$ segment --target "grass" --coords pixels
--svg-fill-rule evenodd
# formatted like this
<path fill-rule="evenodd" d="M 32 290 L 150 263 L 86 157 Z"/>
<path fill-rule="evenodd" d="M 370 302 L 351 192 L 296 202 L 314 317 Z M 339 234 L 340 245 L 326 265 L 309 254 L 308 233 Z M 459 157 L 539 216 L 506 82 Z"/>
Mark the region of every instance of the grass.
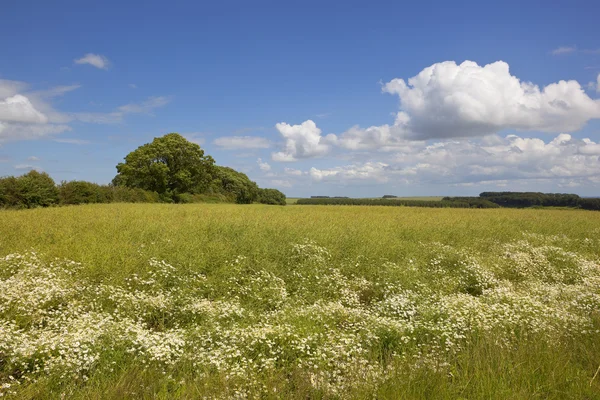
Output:
<path fill-rule="evenodd" d="M 586 211 L 497 209 L 488 210 L 329 206 L 284 207 L 222 204 L 110 204 L 0 212 L 0 393 L 17 398 L 235 398 L 504 398 L 523 399 L 600 398 L 600 377 L 593 378 L 600 362 L 600 213 Z"/>

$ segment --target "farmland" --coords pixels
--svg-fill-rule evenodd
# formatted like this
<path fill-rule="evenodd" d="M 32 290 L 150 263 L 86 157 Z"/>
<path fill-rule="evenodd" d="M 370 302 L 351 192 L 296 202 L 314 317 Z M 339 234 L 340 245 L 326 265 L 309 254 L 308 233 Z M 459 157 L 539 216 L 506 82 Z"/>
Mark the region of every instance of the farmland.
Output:
<path fill-rule="evenodd" d="M 237 205 L 233 204 L 98 204 L 0 212 L 0 395 L 11 398 L 334 398 L 600 398 L 600 213 L 580 210 L 462 209 L 391 207 Z"/>

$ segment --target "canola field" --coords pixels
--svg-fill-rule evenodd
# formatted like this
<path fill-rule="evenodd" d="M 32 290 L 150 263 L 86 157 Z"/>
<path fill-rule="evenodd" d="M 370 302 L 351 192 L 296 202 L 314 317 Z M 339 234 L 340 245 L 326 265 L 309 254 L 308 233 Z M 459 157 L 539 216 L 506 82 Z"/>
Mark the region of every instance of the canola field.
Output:
<path fill-rule="evenodd" d="M 446 209 L 395 207 L 226 205 L 222 204 L 101 204 L 95 205 L 0 212 L 0 397 L 23 399 L 247 399 L 533 399 L 600 399 L 600 213 L 580 210 Z"/>

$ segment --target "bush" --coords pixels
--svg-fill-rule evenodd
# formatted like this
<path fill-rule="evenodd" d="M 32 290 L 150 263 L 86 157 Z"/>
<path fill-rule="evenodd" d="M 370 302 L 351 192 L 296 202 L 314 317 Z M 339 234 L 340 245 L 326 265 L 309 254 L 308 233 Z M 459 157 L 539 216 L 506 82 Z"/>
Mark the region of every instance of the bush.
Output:
<path fill-rule="evenodd" d="M 258 197 L 257 201 L 262 204 L 281 205 L 286 205 L 286 196 L 281 191 L 274 189 L 259 189 L 258 193 Z"/>
<path fill-rule="evenodd" d="M 102 203 L 110 202 L 110 194 L 103 190 L 100 185 L 84 181 L 71 181 L 69 182 L 63 181 L 59 187 L 59 193 L 60 203 L 70 205 L 79 204 Z"/>
<path fill-rule="evenodd" d="M 22 208 L 47 207 L 58 203 L 58 191 L 52 178 L 46 173 L 33 170 L 28 173 L 19 177 L 9 177 L 0 179 L 0 205 L 4 207 Z"/>

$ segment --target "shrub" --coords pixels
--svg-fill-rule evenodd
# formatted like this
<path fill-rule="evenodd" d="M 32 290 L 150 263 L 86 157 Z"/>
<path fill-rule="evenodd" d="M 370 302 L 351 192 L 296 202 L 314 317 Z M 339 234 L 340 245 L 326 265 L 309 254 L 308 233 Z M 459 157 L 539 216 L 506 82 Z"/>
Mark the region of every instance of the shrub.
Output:
<path fill-rule="evenodd" d="M 55 183 L 47 173 L 33 170 L 19 177 L 8 177 L 0 180 L 0 204 L 4 207 L 21 208 L 47 207 L 58 203 L 58 192 Z"/>
<path fill-rule="evenodd" d="M 286 196 L 281 191 L 274 189 L 259 189 L 257 201 L 262 204 L 281 205 L 286 205 Z"/>

